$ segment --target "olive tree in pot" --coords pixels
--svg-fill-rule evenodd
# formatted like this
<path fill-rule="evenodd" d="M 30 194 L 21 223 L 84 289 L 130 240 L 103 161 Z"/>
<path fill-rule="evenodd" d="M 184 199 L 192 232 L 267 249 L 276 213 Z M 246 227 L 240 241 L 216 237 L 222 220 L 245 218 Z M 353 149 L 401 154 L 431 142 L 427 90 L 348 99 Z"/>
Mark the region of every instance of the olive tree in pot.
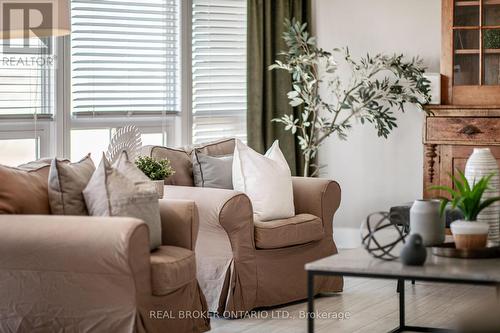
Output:
<path fill-rule="evenodd" d="M 453 182 L 454 188 L 443 186 L 434 186 L 430 188 L 433 190 L 440 190 L 449 194 L 450 198 L 442 197 L 440 211 L 443 215 L 447 205 L 451 204 L 452 208 L 460 210 L 465 219 L 452 222 L 450 226 L 455 242 L 456 248 L 463 249 L 481 248 L 486 246 L 489 227 L 489 223 L 476 221 L 477 217 L 480 212 L 494 203 L 500 201 L 500 197 L 496 197 L 483 199 L 483 194 L 488 188 L 490 181 L 494 174 L 483 177 L 472 184 L 470 184 L 465 176 L 461 171 L 457 170 L 459 177 L 450 175 Z"/>
<path fill-rule="evenodd" d="M 316 175 L 319 168 L 311 163 L 315 158 L 321 143 L 335 133 L 339 139 L 345 140 L 355 118 L 363 124 L 370 123 L 376 128 L 378 136 L 386 138 L 393 128 L 397 127 L 396 118 L 393 111 L 394 107 L 403 112 L 408 104 L 416 105 L 420 108 L 430 100 L 430 83 L 424 76 L 424 68 L 419 58 L 407 60 L 401 55 L 389 55 L 378 54 L 374 56 L 367 55 L 359 60 L 352 59 L 348 48 L 336 49 L 331 52 L 324 51 L 316 45 L 316 39 L 307 32 L 307 25 L 294 20 L 285 22 L 286 28 L 283 37 L 289 50 L 279 53 L 285 59 L 276 61 L 269 69 L 278 69 L 287 71 L 291 74 L 293 90 L 288 93 L 291 107 L 302 107 L 300 117 L 289 114 L 273 120 L 284 124 L 286 130 L 297 136 L 305 163 L 304 176 Z M 343 82 L 340 73 L 343 64 L 350 72 L 350 82 Z M 320 95 L 320 90 L 325 91 L 328 98 Z M 312 173 L 311 166 L 315 169 Z"/>
<path fill-rule="evenodd" d="M 136 166 L 150 179 L 155 183 L 157 191 L 159 198 L 162 198 L 164 194 L 164 183 L 165 179 L 176 173 L 171 166 L 170 161 L 166 159 L 158 160 L 148 156 L 139 156 L 135 162 Z"/>

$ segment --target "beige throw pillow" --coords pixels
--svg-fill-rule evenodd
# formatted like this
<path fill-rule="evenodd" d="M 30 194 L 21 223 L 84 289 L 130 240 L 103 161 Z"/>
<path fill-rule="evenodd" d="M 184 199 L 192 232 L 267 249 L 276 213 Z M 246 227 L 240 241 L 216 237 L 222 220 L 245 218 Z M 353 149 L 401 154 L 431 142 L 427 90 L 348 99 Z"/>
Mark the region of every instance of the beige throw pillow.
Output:
<path fill-rule="evenodd" d="M 83 193 L 89 213 L 93 216 L 122 216 L 138 218 L 144 221 L 149 226 L 150 240 L 150 249 L 153 250 L 161 245 L 161 224 L 158 197 L 155 187 L 151 182 L 137 184 L 135 180 L 131 179 L 126 175 L 122 173 L 111 165 L 103 154 L 102 160 L 93 175 Z"/>
<path fill-rule="evenodd" d="M 130 161 L 128 155 L 126 151 L 122 151 L 117 161 L 113 165 L 114 169 L 115 168 L 123 174 L 127 176 L 127 178 L 133 181 L 137 184 L 142 183 L 151 183 L 151 180 L 136 166 L 134 162 Z"/>
<path fill-rule="evenodd" d="M 53 159 L 51 162 L 48 183 L 48 194 L 51 213 L 55 215 L 88 215 L 87 210 L 82 192 L 88 183 L 95 169 L 94 164 L 89 154 L 77 163 L 70 163 L 66 160 Z"/>

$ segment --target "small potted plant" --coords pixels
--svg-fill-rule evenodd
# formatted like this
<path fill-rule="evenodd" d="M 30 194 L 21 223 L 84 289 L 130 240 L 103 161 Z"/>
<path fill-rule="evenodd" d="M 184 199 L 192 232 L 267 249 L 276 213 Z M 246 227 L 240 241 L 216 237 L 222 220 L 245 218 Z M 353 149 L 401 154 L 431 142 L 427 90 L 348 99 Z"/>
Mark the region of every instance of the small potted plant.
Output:
<path fill-rule="evenodd" d="M 155 183 L 159 197 L 162 198 L 164 193 L 164 180 L 175 173 L 174 169 L 171 166 L 170 161 L 166 159 L 158 160 L 148 156 L 140 156 L 136 159 L 135 163 L 138 168 Z"/>
<path fill-rule="evenodd" d="M 452 222 L 450 226 L 457 249 L 470 249 L 486 247 L 489 227 L 488 223 L 484 222 L 478 222 L 477 217 L 480 212 L 495 202 L 500 201 L 500 197 L 487 198 L 483 200 L 482 196 L 488 188 L 490 181 L 494 174 L 483 177 L 471 185 L 463 173 L 458 170 L 459 178 L 449 175 L 452 179 L 455 189 L 445 186 L 434 186 L 430 189 L 437 190 L 442 190 L 450 194 L 451 199 L 445 198 L 441 198 L 440 214 L 444 214 L 447 205 L 450 203 L 452 207 L 460 210 L 465 219 Z"/>

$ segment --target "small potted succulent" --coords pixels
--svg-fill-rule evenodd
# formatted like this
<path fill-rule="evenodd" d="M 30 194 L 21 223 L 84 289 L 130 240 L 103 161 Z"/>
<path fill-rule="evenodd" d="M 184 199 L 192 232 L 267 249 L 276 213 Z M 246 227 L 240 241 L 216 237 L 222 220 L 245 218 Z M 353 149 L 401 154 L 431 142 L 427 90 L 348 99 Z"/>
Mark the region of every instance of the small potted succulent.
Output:
<path fill-rule="evenodd" d="M 500 201 L 500 197 L 496 197 L 484 199 L 482 197 L 484 193 L 488 188 L 490 181 L 494 174 L 483 177 L 471 185 L 463 173 L 458 170 L 459 178 L 451 176 L 455 189 L 445 186 L 434 186 L 430 189 L 437 190 L 442 190 L 446 192 L 450 195 L 451 199 L 445 198 L 441 198 L 440 213 L 444 214 L 447 205 L 451 204 L 452 208 L 457 208 L 463 215 L 465 219 L 452 222 L 450 226 L 457 249 L 468 249 L 481 248 L 487 246 L 487 241 L 489 226 L 487 222 L 478 222 L 477 217 L 480 212 L 497 201 Z"/>
<path fill-rule="evenodd" d="M 165 179 L 174 174 L 175 172 L 171 166 L 170 161 L 166 159 L 158 160 L 148 156 L 139 156 L 135 162 L 136 166 L 148 177 L 155 183 L 159 197 L 162 198 L 164 193 L 164 183 Z"/>

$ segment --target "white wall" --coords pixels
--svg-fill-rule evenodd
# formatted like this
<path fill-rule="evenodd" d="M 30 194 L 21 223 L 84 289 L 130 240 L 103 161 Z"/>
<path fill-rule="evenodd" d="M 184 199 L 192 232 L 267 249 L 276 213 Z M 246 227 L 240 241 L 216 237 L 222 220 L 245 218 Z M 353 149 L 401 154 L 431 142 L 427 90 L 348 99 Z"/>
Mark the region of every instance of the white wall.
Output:
<path fill-rule="evenodd" d="M 356 124 L 350 133 L 347 141 L 340 141 L 336 138 L 329 138 L 320 151 L 320 163 L 329 165 L 323 171 L 322 176 L 338 180 L 342 189 L 342 203 L 334 221 L 334 227 L 358 227 L 363 219 L 371 212 L 387 209 L 392 205 L 411 201 L 422 196 L 423 151 L 422 142 L 422 114 L 414 108 L 408 108 L 407 112 L 398 116 L 398 127 L 388 139 L 378 138 L 374 129 L 368 125 L 363 126 Z M 440 29 L 441 19 L 440 0 L 314 0 L 315 22 L 313 29 L 318 39 L 318 45 L 327 50 L 348 45 L 354 57 L 370 53 L 403 53 L 409 56 L 419 56 L 423 57 L 429 72 L 439 72 L 440 46 Z"/>

